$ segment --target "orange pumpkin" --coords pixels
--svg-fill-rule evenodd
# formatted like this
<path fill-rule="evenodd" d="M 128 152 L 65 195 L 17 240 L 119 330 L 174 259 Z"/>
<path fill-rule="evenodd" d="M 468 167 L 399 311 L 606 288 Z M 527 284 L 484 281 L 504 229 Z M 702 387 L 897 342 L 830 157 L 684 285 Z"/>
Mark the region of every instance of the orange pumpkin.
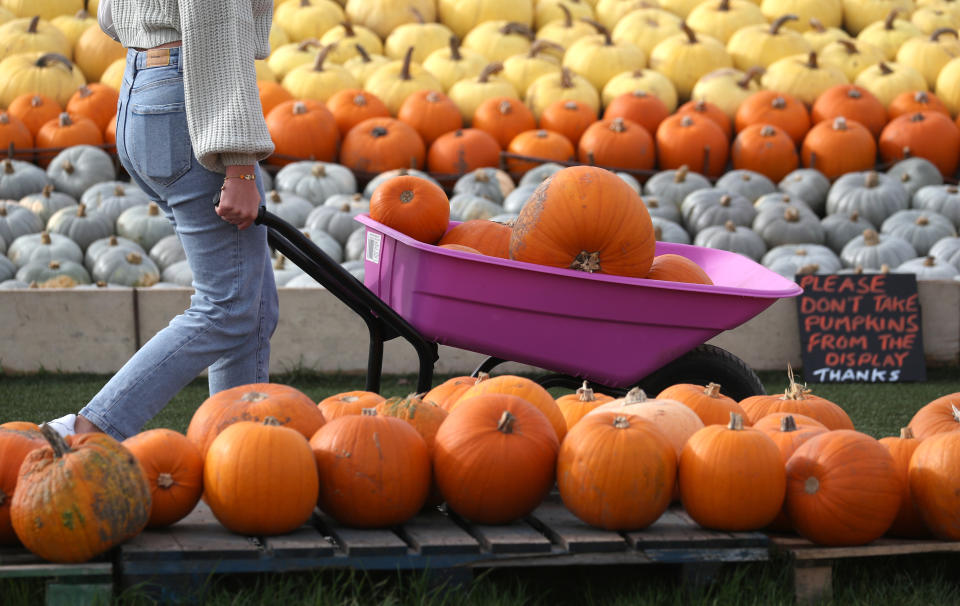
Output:
<path fill-rule="evenodd" d="M 792 417 L 794 424 L 800 427 L 815 427 L 827 429 L 825 425 L 819 421 L 811 417 L 802 414 L 789 412 L 772 412 L 762 417 L 752 424 L 753 427 L 762 431 L 766 431 L 777 430 L 781 425 L 784 419 L 789 416 Z"/>
<path fill-rule="evenodd" d="M 681 500 L 686 511 L 697 523 L 706 528 L 730 531 L 756 530 L 768 526 L 780 511 L 784 500 L 785 472 L 778 448 L 769 436 L 757 430 L 744 426 L 740 414 L 731 413 L 729 424 L 709 425 L 699 430 L 688 439 L 680 455 L 678 474 Z"/>
<path fill-rule="evenodd" d="M 409 95 L 403 102 L 398 110 L 397 119 L 411 126 L 421 137 L 425 145 L 429 146 L 439 137 L 444 134 L 462 128 L 463 124 L 462 115 L 457 105 L 447 96 L 441 92 L 430 90 L 420 90 Z"/>
<path fill-rule="evenodd" d="M 49 149 L 45 152 L 37 152 L 37 163 L 42 166 L 47 166 L 52 158 L 61 150 L 76 145 L 84 144 L 96 146 L 103 144 L 103 137 L 101 129 L 90 119 L 82 116 L 62 112 L 58 117 L 49 121 L 42 126 L 37 133 L 35 142 L 38 149 Z"/>
<path fill-rule="evenodd" d="M 473 127 L 484 131 L 492 135 L 502 149 L 506 149 L 517 135 L 525 131 L 536 129 L 536 119 L 531 110 L 518 99 L 506 97 L 494 97 L 485 100 L 477 107 L 471 121 Z"/>
<path fill-rule="evenodd" d="M 691 113 L 708 118 L 716 123 L 721 129 L 729 140 L 733 135 L 733 124 L 726 112 L 717 105 L 701 99 L 691 99 L 676 109 L 676 114 Z"/>
<path fill-rule="evenodd" d="M 84 116 L 92 120 L 101 132 L 105 129 L 110 119 L 116 114 L 119 95 L 118 91 L 111 86 L 95 82 L 91 82 L 79 88 L 69 99 L 65 107 L 65 111 L 71 114 Z"/>
<path fill-rule="evenodd" d="M 513 375 L 503 375 L 495 377 L 484 376 L 469 389 L 464 392 L 459 400 L 449 409 L 453 413 L 461 403 L 471 397 L 488 394 L 504 394 L 516 396 L 522 398 L 537 408 L 545 417 L 556 432 L 558 441 L 562 441 L 567 429 L 566 422 L 554 399 L 547 390 L 531 379 Z"/>
<path fill-rule="evenodd" d="M 539 128 L 559 133 L 564 136 L 575 146 L 579 143 L 579 139 L 589 126 L 597 121 L 597 113 L 595 109 L 582 101 L 564 99 L 560 99 L 548 105 L 541 114 L 539 120 Z"/>
<path fill-rule="evenodd" d="M 0 424 L 0 428 L 22 431 L 39 431 L 40 429 L 38 425 L 32 422 L 20 421 L 13 421 Z"/>
<path fill-rule="evenodd" d="M 175 523 L 190 513 L 198 502 L 203 492 L 203 459 L 197 446 L 180 433 L 169 429 L 158 428 L 143 431 L 121 442 L 134 456 L 140 464 L 149 485 L 152 502 L 147 527 L 162 527 Z"/>
<path fill-rule="evenodd" d="M 477 383 L 478 378 L 473 376 L 459 376 L 453 377 L 434 387 L 423 396 L 424 401 L 430 401 L 449 411 L 464 392 Z"/>
<path fill-rule="evenodd" d="M 744 169 L 754 171 L 764 175 L 776 183 L 798 167 L 799 159 L 794 141 L 786 132 L 773 124 L 751 124 L 739 132 L 733 143 L 731 153 L 732 164 L 735 169 Z"/>
<path fill-rule="evenodd" d="M 317 466 L 307 438 L 289 426 L 282 426 L 276 418 L 268 417 L 261 422 L 243 421 L 230 425 L 214 439 L 204 459 L 203 481 L 206 501 L 217 520 L 232 532 L 248 535 L 276 535 L 291 532 L 306 523 L 316 506 L 319 480 Z"/>
<path fill-rule="evenodd" d="M 784 393 L 775 395 L 759 395 L 746 398 L 739 403 L 746 413 L 750 422 L 754 423 L 774 412 L 782 412 L 803 415 L 811 418 L 821 423 L 830 430 L 841 429 L 854 429 L 853 424 L 846 412 L 839 406 L 833 402 L 815 395 L 804 385 L 799 384 L 795 381 L 792 369 L 788 368 L 788 376 L 789 384 Z"/>
<path fill-rule="evenodd" d="M 470 247 L 485 255 L 503 258 L 509 258 L 509 242 L 512 230 L 506 225 L 492 221 L 480 219 L 472 219 L 455 226 L 445 233 L 438 243 L 440 246 L 454 244 Z"/>
<path fill-rule="evenodd" d="M 12 500 L 15 494 L 20 467 L 23 461 L 32 450 L 43 447 L 47 444 L 36 426 L 32 429 L 12 427 L 13 423 L 5 423 L 0 428 L 0 545 L 13 545 L 17 543 L 17 538 L 11 522 L 10 511 Z"/>
<path fill-rule="evenodd" d="M 342 416 L 321 428 L 310 440 L 321 482 L 318 503 L 320 508 L 342 524 L 362 528 L 387 527 L 405 522 L 423 507 L 430 489 L 431 461 L 425 440 L 413 426 L 398 418 L 376 414 L 376 409 L 365 409 L 362 414 Z"/>
<path fill-rule="evenodd" d="M 370 200 L 370 216 L 375 220 L 419 241 L 434 244 L 438 242 L 449 226 L 450 205 L 447 196 L 439 186 L 425 179 L 409 175 L 402 175 L 383 181 L 373 193 Z"/>
<path fill-rule="evenodd" d="M 600 165 L 605 167 L 640 170 L 651 170 L 655 165 L 655 149 L 653 139 L 645 128 L 636 123 L 624 118 L 615 118 L 611 120 L 602 120 L 594 123 L 582 134 L 578 146 L 578 159 L 583 163 Z"/>
<path fill-rule="evenodd" d="M 475 254 L 483 254 L 476 249 L 465 245 L 459 244 L 438 244 L 439 247 L 449 250 L 453 250 Z"/>
<path fill-rule="evenodd" d="M 884 162 L 892 163 L 907 157 L 922 157 L 932 162 L 945 178 L 952 178 L 960 160 L 960 130 L 950 117 L 939 112 L 917 112 L 903 115 L 890 121 L 883 129 L 879 138 L 879 150 L 881 158 Z"/>
<path fill-rule="evenodd" d="M 786 414 L 781 419 L 779 426 L 763 429 L 755 425 L 754 428 L 765 432 L 775 443 L 780 453 L 784 467 L 789 459 L 799 446 L 808 440 L 827 431 L 826 427 L 810 425 L 798 425 L 792 415 Z M 784 531 L 789 531 L 793 528 L 785 508 L 782 508 L 770 525 L 771 530 Z"/>
<path fill-rule="evenodd" d="M 871 542 L 884 534 L 893 522 L 899 509 L 902 491 L 901 482 L 890 453 L 872 437 L 852 430 L 834 430 L 822 434 L 807 441 L 798 448 L 786 463 L 787 487 L 786 506 L 793 528 L 801 535 L 817 544 L 830 545 L 861 545 Z"/>
<path fill-rule="evenodd" d="M 487 524 L 505 524 L 528 514 L 538 506 L 553 485 L 559 444 L 556 433 L 547 419 L 535 406 L 521 397 L 499 393 L 489 393 L 462 399 L 437 431 L 434 464 L 435 478 L 448 507 L 461 516 L 476 523 Z"/>
<path fill-rule="evenodd" d="M 539 158 L 549 161 L 567 162 L 573 159 L 575 155 L 574 145 L 563 135 L 554 131 L 543 129 L 525 131 L 517 135 L 509 144 L 507 150 L 512 154 L 534 158 Z M 541 162 L 516 158 L 507 158 L 507 170 L 514 175 L 522 175 L 531 169 L 543 163 Z"/>
<path fill-rule="evenodd" d="M 860 86 L 852 84 L 840 84 L 829 88 L 818 96 L 811 109 L 811 116 L 814 124 L 841 116 L 855 120 L 868 128 L 874 138 L 879 137 L 888 119 L 887 109 L 879 99 L 868 90 Z"/>
<path fill-rule="evenodd" d="M 589 386 L 588 382 L 584 381 L 581 387 L 577 389 L 574 393 L 561 396 L 556 399 L 556 404 L 564 418 L 568 432 L 577 423 L 586 415 L 601 405 L 613 401 L 613 397 L 605 394 L 595 393 Z"/>
<path fill-rule="evenodd" d="M 656 133 L 660 123 L 669 116 L 670 112 L 665 103 L 657 96 L 642 90 L 624 93 L 614 98 L 606 107 L 603 114 L 603 120 L 611 120 L 618 117 L 627 119 L 641 125 L 650 133 Z"/>
<path fill-rule="evenodd" d="M 383 396 L 374 392 L 356 390 L 334 394 L 323 399 L 317 405 L 327 422 L 344 415 L 360 414 L 364 408 L 374 408 L 384 401 Z"/>
<path fill-rule="evenodd" d="M 257 80 L 258 93 L 264 118 L 268 115 L 271 110 L 279 104 L 287 101 L 294 100 L 293 95 L 278 82 L 270 80 Z"/>
<path fill-rule="evenodd" d="M 4 111 L 0 113 L 0 146 L 5 150 L 19 150 L 32 149 L 34 145 L 33 135 L 24 123 L 16 117 L 10 115 L 9 112 Z M 33 157 L 33 152 L 16 152 L 13 157 L 17 159 L 30 161 Z"/>
<path fill-rule="evenodd" d="M 930 532 L 924 523 L 919 510 L 912 496 L 909 478 L 909 467 L 912 456 L 922 441 L 915 438 L 909 427 L 901 428 L 900 437 L 884 437 L 878 441 L 889 451 L 893 459 L 896 470 L 901 479 L 901 485 L 902 489 L 900 507 L 896 516 L 888 532 L 889 535 L 911 538 L 924 538 L 930 536 Z"/>
<path fill-rule="evenodd" d="M 104 142 L 113 146 L 116 146 L 116 131 L 117 115 L 115 114 L 108 122 L 104 132 Z M 110 151 L 115 154 L 115 149 Z"/>
<path fill-rule="evenodd" d="M 269 113 L 266 118 L 266 125 L 275 146 L 274 154 L 267 161 L 273 165 L 284 165 L 297 160 L 333 161 L 336 157 L 340 136 L 334 116 L 321 101 L 310 99 L 294 99 L 279 103 Z"/>
<path fill-rule="evenodd" d="M 868 129 L 854 120 L 848 120 L 842 116 L 829 121 L 820 122 L 810 129 L 803 141 L 801 152 L 801 159 L 804 167 L 817 169 L 831 180 L 849 172 L 868 170 L 874 167 L 876 162 L 876 142 Z"/>
<path fill-rule="evenodd" d="M 344 138 L 340 154 L 340 163 L 355 171 L 369 173 L 379 173 L 394 169 L 411 168 L 422 168 L 424 164 L 426 149 L 423 141 L 417 131 L 410 125 L 400 120 L 386 117 L 374 117 L 363 121 L 352 128 Z"/>
<path fill-rule="evenodd" d="M 770 90 L 760 90 L 748 97 L 738 108 L 734 118 L 735 126 L 738 132 L 750 125 L 758 123 L 775 125 L 781 128 L 794 140 L 795 144 L 800 145 L 810 128 L 811 124 L 809 113 L 805 105 L 799 100 L 788 94 Z"/>
<path fill-rule="evenodd" d="M 268 416 L 278 419 L 283 425 L 291 427 L 308 438 L 325 422 L 323 414 L 306 394 L 290 386 L 272 383 L 254 383 L 224 390 L 207 398 L 196 410 L 189 424 L 186 437 L 197 446 L 204 458 L 213 439 L 228 426 L 239 421 L 250 421 L 261 422 Z"/>
<path fill-rule="evenodd" d="M 435 449 L 435 439 L 438 429 L 449 413 L 441 407 L 414 394 L 403 397 L 394 397 L 383 400 L 375 407 L 378 415 L 398 418 L 412 426 L 421 436 L 424 440 L 431 460 Z"/>
<path fill-rule="evenodd" d="M 326 102 L 326 107 L 332 112 L 342 139 L 353 127 L 366 119 L 374 117 L 390 117 L 390 113 L 387 107 L 380 99 L 370 92 L 358 89 L 343 89 L 333 94 Z"/>
<path fill-rule="evenodd" d="M 586 416 L 572 429 L 562 443 L 557 462 L 557 484 L 564 506 L 586 523 L 609 530 L 636 530 L 645 528 L 657 520 L 669 506 L 676 479 L 677 456 L 673 447 L 654 424 L 640 418 L 611 411 L 603 411 Z"/>
<path fill-rule="evenodd" d="M 22 121 L 35 138 L 42 126 L 51 120 L 57 118 L 63 111 L 63 107 L 54 99 L 45 95 L 34 93 L 23 93 L 12 100 L 7 110 L 10 115 Z"/>
<path fill-rule="evenodd" d="M 139 465 L 127 449 L 107 434 L 93 433 L 70 436 L 65 440 L 48 426 L 42 426 L 41 432 L 50 445 L 31 450 L 22 463 L 10 511 L 12 524 L 17 537 L 30 551 L 51 562 L 85 562 L 140 533 L 147 523 L 151 505 L 149 486 Z"/>
<path fill-rule="evenodd" d="M 654 257 L 651 268 L 646 277 L 648 279 L 667 281 L 713 285 L 712 281 L 705 271 L 697 264 L 689 258 L 677 254 L 665 253 Z"/>
<path fill-rule="evenodd" d="M 675 384 L 663 390 L 657 395 L 657 399 L 670 399 L 679 401 L 690 408 L 698 415 L 705 425 L 719 424 L 724 425 L 729 423 L 731 413 L 735 413 L 747 420 L 747 415 L 737 402 L 731 398 L 721 393 L 721 385 L 712 382 L 705 386 L 693 384 Z"/>
<path fill-rule="evenodd" d="M 950 116 L 949 110 L 943 102 L 933 93 L 926 91 L 904 91 L 893 98 L 887 108 L 888 118 L 892 120 L 904 114 L 910 114 L 918 112 L 939 112 Z"/>
<path fill-rule="evenodd" d="M 677 169 L 685 165 L 691 167 L 707 176 L 716 177 L 724 172 L 727 163 L 729 142 L 722 129 L 713 121 L 693 113 L 674 114 L 664 119 L 660 124 L 656 132 L 658 163 L 661 169 Z"/>
<path fill-rule="evenodd" d="M 939 433 L 956 431 L 960 429 L 960 391 L 934 399 L 919 409 L 910 420 L 909 425 L 915 437 L 922 440 Z"/>
<path fill-rule="evenodd" d="M 938 538 L 955 541 L 960 539 L 960 476 L 957 472 L 957 462 L 960 458 L 960 432 L 946 432 L 923 439 L 910 458 L 909 467 L 910 493 L 927 528 Z"/>
<path fill-rule="evenodd" d="M 494 137 L 485 131 L 474 128 L 465 128 L 446 133 L 440 136 L 430 145 L 427 160 L 427 167 L 432 172 L 451 175 L 462 175 L 481 167 L 495 167 L 499 165 L 499 159 L 500 147 Z"/>
<path fill-rule="evenodd" d="M 549 266 L 632 277 L 644 277 L 648 272 L 654 256 L 655 238 L 651 219 L 638 194 L 622 179 L 610 171 L 595 167 L 577 166 L 562 169 L 543 181 L 534 192 L 532 201 L 524 206 L 514 224 L 510 245 L 511 259 Z"/>

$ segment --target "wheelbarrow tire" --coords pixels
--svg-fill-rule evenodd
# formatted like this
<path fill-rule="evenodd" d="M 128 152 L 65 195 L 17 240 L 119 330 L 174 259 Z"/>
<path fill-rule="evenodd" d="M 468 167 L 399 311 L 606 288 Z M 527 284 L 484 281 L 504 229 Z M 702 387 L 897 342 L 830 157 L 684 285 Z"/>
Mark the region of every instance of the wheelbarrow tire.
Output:
<path fill-rule="evenodd" d="M 765 388 L 757 375 L 743 360 L 723 349 L 709 344 L 704 344 L 699 346 L 651 374 L 640 381 L 640 386 L 651 398 L 669 386 L 680 383 L 690 383 L 702 385 L 712 382 L 721 384 L 721 392 L 739 402 L 747 397 L 766 394 Z"/>

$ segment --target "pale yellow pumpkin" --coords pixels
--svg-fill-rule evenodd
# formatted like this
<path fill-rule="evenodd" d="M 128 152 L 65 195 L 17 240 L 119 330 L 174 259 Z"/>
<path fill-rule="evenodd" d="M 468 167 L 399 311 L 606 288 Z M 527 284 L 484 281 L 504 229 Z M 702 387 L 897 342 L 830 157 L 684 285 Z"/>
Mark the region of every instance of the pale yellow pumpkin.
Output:
<path fill-rule="evenodd" d="M 3 6 L 17 17 L 27 17 L 38 16 L 42 19 L 49 21 L 60 15 L 74 14 L 83 7 L 82 0 L 3 0 Z M 96 13 L 96 3 L 91 1 L 90 12 Z"/>
<path fill-rule="evenodd" d="M 440 23 L 415 22 L 398 25 L 386 39 L 384 45 L 384 54 L 393 59 L 402 59 L 410 46 L 414 49 L 412 60 L 421 64 L 432 52 L 449 46 L 449 40 L 455 35 L 448 27 Z"/>
<path fill-rule="evenodd" d="M 370 76 L 383 66 L 393 63 L 393 60 L 381 54 L 370 54 L 360 45 L 356 45 L 359 55 L 343 63 L 343 67 L 349 70 L 360 83 L 365 87 Z"/>
<path fill-rule="evenodd" d="M 768 20 L 772 21 L 783 15 L 790 14 L 796 15 L 799 19 L 786 23 L 786 27 L 797 31 L 804 32 L 811 28 L 810 18 L 816 18 L 824 27 L 841 27 L 843 15 L 842 0 L 761 0 L 761 11 Z"/>
<path fill-rule="evenodd" d="M 289 44 L 291 41 L 289 37 L 277 24 L 275 20 L 271 22 L 271 27 L 269 31 L 268 41 L 272 52 L 284 45 Z"/>
<path fill-rule="evenodd" d="M 708 0 L 694 7 L 687 17 L 686 22 L 697 34 L 710 36 L 726 44 L 734 32 L 746 26 L 758 24 L 766 24 L 766 20 L 758 5 L 748 0 Z"/>
<path fill-rule="evenodd" d="M 412 93 L 419 90 L 442 90 L 442 84 L 431 74 L 419 64 L 412 61 L 412 48 L 402 60 L 393 60 L 376 69 L 366 80 L 364 88 L 384 102 L 391 114 L 395 116 L 404 100 Z"/>
<path fill-rule="evenodd" d="M 558 61 L 562 59 L 566 49 L 582 37 L 593 35 L 597 32 L 594 27 L 588 23 L 581 20 L 575 20 L 563 4 L 560 4 L 561 11 L 566 11 L 563 19 L 553 21 L 539 28 L 536 33 L 537 39 L 551 42 L 557 45 L 560 49 L 549 49 L 547 52 L 555 56 Z"/>
<path fill-rule="evenodd" d="M 69 58 L 72 54 L 72 47 L 68 39 L 61 30 L 48 21 L 43 20 L 38 17 L 14 19 L 0 26 L 0 60 L 19 53 L 46 52 L 59 53 Z"/>
<path fill-rule="evenodd" d="M 881 21 L 894 9 L 898 9 L 906 16 L 910 16 L 915 8 L 914 0 L 842 0 L 844 29 L 855 36 L 863 29 L 874 22 Z"/>
<path fill-rule="evenodd" d="M 536 0 L 534 8 L 534 28 L 538 30 L 550 22 L 560 20 L 565 18 L 565 12 L 561 7 L 566 8 L 574 19 L 582 19 L 580 18 L 593 19 L 595 18 L 593 7 L 584 0 Z"/>
<path fill-rule="evenodd" d="M 910 38 L 922 36 L 922 32 L 910 21 L 902 17 L 900 11 L 895 9 L 890 12 L 886 19 L 881 22 L 875 22 L 861 30 L 857 36 L 857 40 L 868 42 L 879 48 L 884 52 L 885 60 L 894 60 L 902 44 Z"/>
<path fill-rule="evenodd" d="M 329 30 L 344 21 L 345 17 L 343 9 L 336 3 L 329 0 L 296 0 L 284 4 L 276 9 L 274 17 L 277 24 L 284 32 L 292 42 L 299 42 L 308 39 L 314 38 L 318 39 Z"/>
<path fill-rule="evenodd" d="M 621 94 L 640 91 L 652 94 L 659 98 L 671 113 L 678 107 L 678 95 L 675 85 L 664 74 L 649 68 L 644 69 L 621 73 L 610 80 L 602 91 L 602 100 L 604 107 Z"/>
<path fill-rule="evenodd" d="M 309 39 L 298 42 L 291 42 L 275 49 L 266 60 L 275 77 L 281 80 L 294 68 L 305 64 L 312 64 L 320 50 L 325 46 L 316 39 Z"/>
<path fill-rule="evenodd" d="M 594 8 L 596 20 L 608 28 L 612 29 L 628 14 L 633 11 L 640 9 L 647 9 L 657 4 L 648 0 L 599 0 Z"/>
<path fill-rule="evenodd" d="M 546 51 L 559 48 L 556 44 L 545 40 L 539 39 L 533 43 L 528 53 L 511 56 L 504 61 L 501 76 L 513 85 L 515 90 L 525 92 L 529 86 L 536 78 L 549 73 L 558 73 L 561 69 L 560 61 L 553 55 Z"/>
<path fill-rule="evenodd" d="M 679 17 L 668 11 L 657 8 L 645 8 L 635 10 L 627 14 L 613 27 L 612 34 L 614 40 L 618 42 L 628 42 L 642 49 L 649 56 L 655 46 L 665 39 L 684 32 L 681 26 L 682 21 Z"/>
<path fill-rule="evenodd" d="M 281 84 L 296 99 L 311 99 L 325 103 L 332 95 L 341 90 L 361 88 L 361 84 L 347 68 L 334 64 L 325 62 L 326 56 L 333 45 L 325 47 L 318 53 L 313 63 L 300 65 L 292 69 L 283 77 Z"/>
<path fill-rule="evenodd" d="M 437 0 L 437 9 L 439 21 L 446 25 L 458 36 L 463 39 L 471 29 L 482 23 L 489 21 L 513 21 L 533 27 L 534 0 Z"/>
<path fill-rule="evenodd" d="M 664 9 L 684 19 L 685 19 L 694 8 L 704 0 L 659 0 L 658 4 L 660 8 Z"/>
<path fill-rule="evenodd" d="M 629 42 L 615 42 L 607 29 L 598 23 L 592 22 L 601 33 L 581 38 L 572 44 L 564 55 L 562 64 L 587 79 L 597 90 L 601 90 L 613 76 L 626 71 L 631 71 L 645 67 L 647 62 L 646 52 Z"/>
<path fill-rule="evenodd" d="M 944 28 L 935 31 L 932 35 L 912 38 L 905 41 L 897 53 L 896 62 L 913 68 L 922 74 L 931 89 L 935 87 L 939 73 L 943 66 L 953 58 L 960 56 L 960 43 L 956 29 Z"/>
<path fill-rule="evenodd" d="M 827 45 L 817 54 L 821 63 L 832 65 L 841 69 L 849 81 L 853 81 L 865 68 L 885 60 L 883 51 L 867 42 L 856 40 L 838 40 Z"/>
<path fill-rule="evenodd" d="M 683 23 L 684 33 L 672 36 L 659 43 L 651 52 L 649 66 L 667 76 L 675 86 L 681 102 L 688 99 L 697 80 L 704 75 L 716 69 L 733 66 L 733 61 L 721 42 L 708 36 L 699 36 Z"/>
<path fill-rule="evenodd" d="M 447 46 L 433 51 L 424 61 L 422 66 L 442 83 L 442 91 L 446 92 L 455 82 L 465 79 L 479 76 L 488 63 L 485 57 L 476 51 L 460 47 L 460 40 L 455 36 L 451 36 Z"/>
<path fill-rule="evenodd" d="M 117 59 L 125 58 L 127 51 L 122 45 L 108 36 L 98 27 L 86 28 L 77 41 L 74 50 L 74 62 L 82 71 L 87 81 L 98 81 L 107 67 Z"/>
<path fill-rule="evenodd" d="M 423 21 L 432 22 L 437 20 L 437 11 L 436 0 L 405 0 L 401 2 L 394 0 L 347 0 L 345 7 L 346 14 L 353 23 L 364 25 L 378 34 L 382 39 L 386 39 L 393 30 L 401 24 L 419 22 L 416 14 L 412 9 L 416 9 Z"/>
<path fill-rule="evenodd" d="M 692 99 L 705 101 L 717 106 L 733 121 L 737 110 L 744 100 L 760 89 L 758 80 L 763 68 L 756 68 L 746 71 L 733 68 L 721 68 L 705 75 L 698 80 L 694 87 L 691 95 Z"/>
<path fill-rule="evenodd" d="M 960 113 L 960 58 L 955 58 L 946 63 L 940 71 L 934 90 L 935 95 L 944 103 L 951 113 L 954 118 Z"/>
<path fill-rule="evenodd" d="M 265 60 L 255 60 L 254 64 L 255 68 L 256 76 L 257 81 L 264 81 L 277 82 L 278 80 L 275 74 L 270 67 L 268 62 Z M 101 81 L 103 81 L 104 76 L 101 76 Z M 114 65 L 108 66 L 108 70 Z"/>
<path fill-rule="evenodd" d="M 833 26 L 827 27 L 816 18 L 810 18 L 808 22 L 811 28 L 803 32 L 803 36 L 810 44 L 815 52 L 819 52 L 822 48 L 831 42 L 842 39 L 854 39 L 847 32 L 839 27 Z"/>
<path fill-rule="evenodd" d="M 835 85 L 850 83 L 841 69 L 831 65 L 820 64 L 816 52 L 783 58 L 770 65 L 761 80 L 762 87 L 791 95 L 810 106 L 822 92 Z"/>
<path fill-rule="evenodd" d="M 371 29 L 361 25 L 344 22 L 328 30 L 319 40 L 320 44 L 325 46 L 334 43 L 338 44 L 329 54 L 327 60 L 333 63 L 341 64 L 360 55 L 356 45 L 361 45 L 368 53 L 383 54 L 383 44 L 377 34 Z"/>
<path fill-rule="evenodd" d="M 100 83 L 105 84 L 114 88 L 119 91 L 122 84 L 122 81 L 126 66 L 126 59 L 117 59 L 108 66 L 101 76 Z"/>
<path fill-rule="evenodd" d="M 914 11 L 910 18 L 911 22 L 922 32 L 928 35 L 942 28 L 957 28 L 960 23 L 958 16 L 954 11 L 934 5 L 922 7 Z"/>
<path fill-rule="evenodd" d="M 76 90 L 87 83 L 82 71 L 62 55 L 38 52 L 17 54 L 0 61 L 0 107 L 8 107 L 12 100 L 18 96 L 27 93 L 38 93 L 55 99 L 63 108 Z"/>
<path fill-rule="evenodd" d="M 15 14 L 8 9 L 3 6 L 0 6 L 0 24 L 6 23 L 17 18 Z"/>
<path fill-rule="evenodd" d="M 870 91 L 887 107 L 896 96 L 905 91 L 928 91 L 926 80 L 922 74 L 914 68 L 894 62 L 881 62 L 863 70 L 855 80 L 854 83 Z"/>
<path fill-rule="evenodd" d="M 475 78 L 461 80 L 450 87 L 447 94 L 460 110 L 463 119 L 464 125 L 469 126 L 478 106 L 486 100 L 491 98 L 504 97 L 519 99 L 519 95 L 513 85 L 505 79 L 497 75 L 503 68 L 503 63 L 493 63 L 486 66 L 479 76 Z"/>
<path fill-rule="evenodd" d="M 568 100 L 581 101 L 599 114 L 600 98 L 598 91 L 589 81 L 564 67 L 559 73 L 547 74 L 536 79 L 528 88 L 524 96 L 524 101 L 538 120 L 546 107 L 558 100 Z"/>
<path fill-rule="evenodd" d="M 808 53 L 814 49 L 802 34 L 794 30 L 783 27 L 788 23 L 796 20 L 796 15 L 784 15 L 775 20 L 769 25 L 752 25 L 744 27 L 733 34 L 725 47 L 739 70 L 746 70 L 756 66 L 765 67 L 782 58 L 794 55 Z"/>
<path fill-rule="evenodd" d="M 81 8 L 81 10 L 73 14 L 67 15 L 60 15 L 51 19 L 51 24 L 59 29 L 67 39 L 72 50 L 80 36 L 87 28 L 98 25 L 96 15 L 86 10 Z"/>
<path fill-rule="evenodd" d="M 497 21 L 487 21 L 476 25 L 463 39 L 463 47 L 476 51 L 485 57 L 490 62 L 502 61 L 513 55 L 528 52 L 534 38 L 532 30 L 527 26 L 519 22 Z"/>

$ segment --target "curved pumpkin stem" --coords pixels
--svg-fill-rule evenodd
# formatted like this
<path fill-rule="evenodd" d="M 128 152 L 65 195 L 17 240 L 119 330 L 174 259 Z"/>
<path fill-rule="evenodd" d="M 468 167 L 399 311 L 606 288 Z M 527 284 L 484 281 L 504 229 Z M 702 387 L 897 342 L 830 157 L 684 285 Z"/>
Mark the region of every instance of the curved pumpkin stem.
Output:
<path fill-rule="evenodd" d="M 562 3 L 558 3 L 558 7 L 563 11 L 564 15 L 564 21 L 563 26 L 566 28 L 573 28 L 573 17 L 572 13 L 566 5 Z"/>
<path fill-rule="evenodd" d="M 730 412 L 730 421 L 727 427 L 729 430 L 739 431 L 743 430 L 743 420 L 742 416 L 738 413 L 734 412 Z"/>
<path fill-rule="evenodd" d="M 786 14 L 779 17 L 771 23 L 769 31 L 770 35 L 777 35 L 782 27 L 789 21 L 799 20 L 799 17 L 795 14 Z"/>
<path fill-rule="evenodd" d="M 53 450 L 55 458 L 61 458 L 72 450 L 61 435 L 51 428 L 48 424 L 45 423 L 40 426 L 40 432 L 50 445 Z"/>
<path fill-rule="evenodd" d="M 947 27 L 941 27 L 933 31 L 930 36 L 930 40 L 935 42 L 939 41 L 940 36 L 947 33 L 951 34 L 955 37 L 960 37 L 957 30 L 953 28 Z"/>
<path fill-rule="evenodd" d="M 890 31 L 894 29 L 894 22 L 901 9 L 897 8 L 893 8 L 886 17 L 884 21 L 884 26 L 883 26 L 886 31 Z"/>
<path fill-rule="evenodd" d="M 371 57 L 364 47 L 360 44 L 355 44 L 355 47 L 363 62 L 368 63 L 372 61 Z"/>
<path fill-rule="evenodd" d="M 581 21 L 582 21 L 594 27 L 600 35 L 604 36 L 604 46 L 613 46 L 614 43 L 609 29 L 595 20 L 585 17 L 581 17 Z"/>
<path fill-rule="evenodd" d="M 402 65 L 402 68 L 399 77 L 403 80 L 412 80 L 411 71 L 411 65 L 414 48 L 415 47 L 411 46 L 406 51 Z"/>
<path fill-rule="evenodd" d="M 695 31 L 685 22 L 687 21 L 682 21 L 680 25 L 682 31 L 687 35 L 689 44 L 697 44 L 698 42 Z"/>
<path fill-rule="evenodd" d="M 313 65 L 313 71 L 324 72 L 324 63 L 328 55 L 337 45 L 339 44 L 335 41 L 325 46 L 318 52 Z"/>
<path fill-rule="evenodd" d="M 502 71 L 504 67 L 502 63 L 498 62 L 493 62 L 484 67 L 477 80 L 478 83 L 488 83 L 490 76 L 494 75 Z"/>
<path fill-rule="evenodd" d="M 685 164 L 678 167 L 674 173 L 673 181 L 676 183 L 681 183 L 685 182 L 689 169 L 688 165 Z"/>
<path fill-rule="evenodd" d="M 900 439 L 914 439 L 915 437 L 911 428 L 909 426 L 901 428 L 900 435 Z"/>
<path fill-rule="evenodd" d="M 449 38 L 450 57 L 454 61 L 461 61 L 463 58 L 460 49 L 461 42 L 459 38 L 454 35 Z"/>
<path fill-rule="evenodd" d="M 562 54 L 566 50 L 563 46 L 557 43 L 544 39 L 537 39 L 532 44 L 527 54 L 527 58 L 533 58 L 538 54 L 548 49 L 556 51 Z"/>
<path fill-rule="evenodd" d="M 792 432 L 798 430 L 794 417 L 791 415 L 787 415 L 781 419 L 780 430 L 782 432 Z"/>
<path fill-rule="evenodd" d="M 508 434 L 513 433 L 513 429 L 516 419 L 517 418 L 508 411 L 504 411 L 497 425 L 497 430 L 503 433 Z"/>

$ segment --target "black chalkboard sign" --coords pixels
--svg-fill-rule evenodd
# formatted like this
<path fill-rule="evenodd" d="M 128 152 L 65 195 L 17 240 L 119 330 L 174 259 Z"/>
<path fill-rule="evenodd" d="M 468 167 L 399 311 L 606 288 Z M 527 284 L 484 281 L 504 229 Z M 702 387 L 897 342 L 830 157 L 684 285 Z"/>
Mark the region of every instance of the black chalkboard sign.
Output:
<path fill-rule="evenodd" d="M 920 308 L 915 274 L 821 275 L 812 274 L 797 276 L 796 281 L 805 290 L 797 299 L 802 356 L 805 381 L 818 383 L 849 382 L 885 382 L 922 381 L 927 378 L 922 341 Z"/>

